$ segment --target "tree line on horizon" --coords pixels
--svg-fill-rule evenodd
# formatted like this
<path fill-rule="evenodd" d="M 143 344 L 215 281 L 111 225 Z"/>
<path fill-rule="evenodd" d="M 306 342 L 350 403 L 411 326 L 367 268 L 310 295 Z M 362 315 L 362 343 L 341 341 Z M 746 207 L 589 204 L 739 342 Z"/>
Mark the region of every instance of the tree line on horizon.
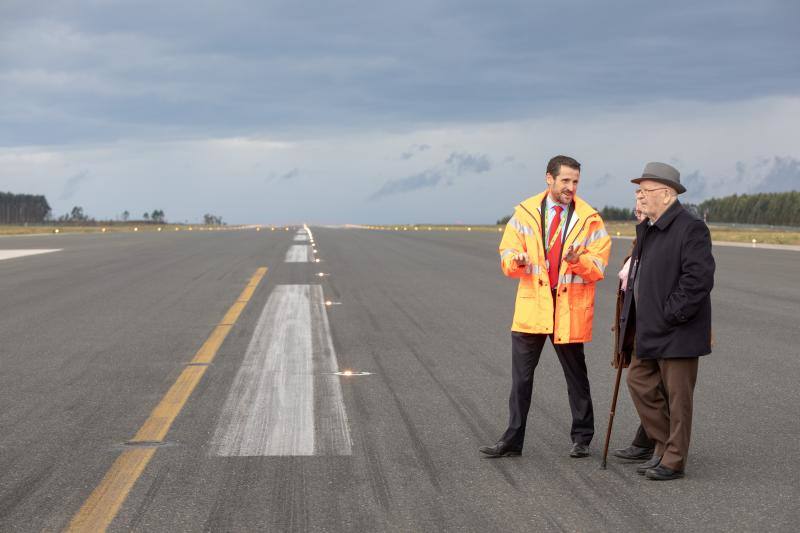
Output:
<path fill-rule="evenodd" d="M 7 192 L 0 192 L 0 223 L 5 224 L 15 224 L 38 223 L 43 222 L 49 218 L 51 213 L 51 208 L 44 195 L 18 194 Z"/>
<path fill-rule="evenodd" d="M 685 207 L 709 223 L 728 223 L 781 226 L 800 226 L 800 191 L 789 191 L 787 192 L 747 194 L 740 195 L 736 194 L 720 198 L 712 198 L 704 201 L 699 204 L 683 203 Z M 599 212 L 604 221 L 634 221 L 633 209 L 605 206 Z M 506 224 L 510 218 L 510 215 L 497 220 L 498 225 Z"/>
<path fill-rule="evenodd" d="M 25 224 L 58 224 L 81 225 L 112 225 L 116 223 L 161 224 L 167 223 L 165 212 L 160 209 L 155 209 L 151 212 L 144 212 L 139 220 L 132 218 L 130 212 L 126 210 L 120 214 L 118 220 L 97 220 L 87 214 L 81 206 L 75 206 L 68 212 L 57 217 L 53 217 L 51 208 L 44 195 L 18 194 L 7 192 L 0 192 L 0 224 L 12 225 Z M 207 213 L 203 217 L 203 223 L 207 225 L 225 225 L 221 217 Z"/>

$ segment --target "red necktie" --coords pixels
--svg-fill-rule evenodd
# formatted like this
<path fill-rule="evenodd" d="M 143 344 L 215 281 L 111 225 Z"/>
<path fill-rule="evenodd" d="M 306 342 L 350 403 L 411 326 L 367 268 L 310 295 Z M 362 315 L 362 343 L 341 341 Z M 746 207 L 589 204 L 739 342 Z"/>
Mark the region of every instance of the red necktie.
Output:
<path fill-rule="evenodd" d="M 560 228 L 562 207 L 558 205 L 554 208 L 556 212 L 550 226 L 548 241 L 548 248 L 547 257 L 549 266 L 548 270 L 550 285 L 553 290 L 557 287 L 559 274 L 560 259 L 562 248 L 562 241 Z"/>

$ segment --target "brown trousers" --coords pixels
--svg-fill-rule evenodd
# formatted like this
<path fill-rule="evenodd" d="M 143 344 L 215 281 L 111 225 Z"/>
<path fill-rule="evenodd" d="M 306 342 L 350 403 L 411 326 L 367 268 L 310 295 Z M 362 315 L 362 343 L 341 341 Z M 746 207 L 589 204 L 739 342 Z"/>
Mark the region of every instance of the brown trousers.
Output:
<path fill-rule="evenodd" d="M 687 460 L 692 425 L 693 395 L 698 369 L 698 358 L 639 359 L 633 355 L 627 376 L 627 383 L 633 401 L 647 435 L 656 442 L 654 455 L 661 457 L 661 464 L 674 470 L 683 471 Z"/>

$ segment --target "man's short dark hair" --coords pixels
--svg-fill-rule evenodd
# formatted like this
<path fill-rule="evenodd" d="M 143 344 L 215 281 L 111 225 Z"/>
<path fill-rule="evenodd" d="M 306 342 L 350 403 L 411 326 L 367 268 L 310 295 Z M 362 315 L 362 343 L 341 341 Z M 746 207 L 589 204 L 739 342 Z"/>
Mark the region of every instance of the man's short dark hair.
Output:
<path fill-rule="evenodd" d="M 577 160 L 568 156 L 558 155 L 551 159 L 548 163 L 546 172 L 555 178 L 559 175 L 560 171 L 562 165 L 580 171 L 581 165 Z"/>

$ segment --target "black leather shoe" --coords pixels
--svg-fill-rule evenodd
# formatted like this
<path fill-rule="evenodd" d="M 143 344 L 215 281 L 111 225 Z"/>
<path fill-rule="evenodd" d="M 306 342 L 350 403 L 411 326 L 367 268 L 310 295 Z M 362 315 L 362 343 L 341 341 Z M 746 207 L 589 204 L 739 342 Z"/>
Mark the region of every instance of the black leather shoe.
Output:
<path fill-rule="evenodd" d="M 640 465 L 636 468 L 636 472 L 641 475 L 645 475 L 646 471 L 650 469 L 656 468 L 660 463 L 661 457 L 655 455 L 648 461 Z"/>
<path fill-rule="evenodd" d="M 663 465 L 658 465 L 657 467 L 648 469 L 645 474 L 646 477 L 651 480 L 672 480 L 684 477 L 684 473 L 685 472 L 671 469 Z"/>
<path fill-rule="evenodd" d="M 620 449 L 616 449 L 612 451 L 612 455 L 618 458 L 630 461 L 645 461 L 652 458 L 654 450 L 653 448 L 645 448 L 632 445 L 628 447 Z"/>
<path fill-rule="evenodd" d="M 493 458 L 517 456 L 521 456 L 521 449 L 513 447 L 504 441 L 498 441 L 494 446 L 483 446 L 479 448 L 480 452 L 488 456 Z"/>
<path fill-rule="evenodd" d="M 571 458 L 581 458 L 590 456 L 589 446 L 588 444 L 573 443 L 572 449 L 569 454 Z"/>

